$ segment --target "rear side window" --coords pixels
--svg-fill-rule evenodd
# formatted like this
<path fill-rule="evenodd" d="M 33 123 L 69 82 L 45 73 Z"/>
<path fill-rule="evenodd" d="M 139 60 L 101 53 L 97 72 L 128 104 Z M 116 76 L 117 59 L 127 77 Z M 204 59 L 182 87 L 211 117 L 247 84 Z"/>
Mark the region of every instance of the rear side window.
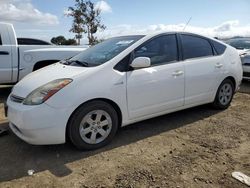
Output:
<path fill-rule="evenodd" d="M 135 59 L 137 57 L 148 57 L 152 60 L 151 61 L 152 66 L 157 65 L 164 64 L 177 61 L 178 59 L 178 51 L 176 39 L 176 35 L 175 34 L 172 34 L 168 35 L 160 36 L 149 41 L 145 43 L 141 46 L 135 50 L 134 55 Z"/>
<path fill-rule="evenodd" d="M 226 48 L 226 46 L 220 43 L 213 40 L 211 40 L 211 42 L 214 47 L 217 54 L 217 55 L 221 55 L 225 52 Z"/>
<path fill-rule="evenodd" d="M 52 45 L 50 43 L 40 40 L 36 39 L 22 38 L 17 38 L 18 44 L 21 45 Z"/>
<path fill-rule="evenodd" d="M 1 36 L 0 34 L 0 45 L 2 45 L 2 41 Z"/>
<path fill-rule="evenodd" d="M 184 59 L 188 59 L 202 57 L 213 56 L 213 51 L 212 47 L 209 42 L 209 41 L 203 38 L 198 37 L 189 35 L 181 35 L 183 49 L 183 53 Z"/>

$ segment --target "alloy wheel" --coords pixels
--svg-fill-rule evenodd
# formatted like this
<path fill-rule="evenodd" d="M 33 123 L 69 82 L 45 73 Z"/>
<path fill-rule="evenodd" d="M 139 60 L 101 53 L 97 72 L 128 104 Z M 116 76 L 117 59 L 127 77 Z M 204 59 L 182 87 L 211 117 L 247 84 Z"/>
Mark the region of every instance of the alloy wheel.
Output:
<path fill-rule="evenodd" d="M 81 137 L 86 143 L 91 144 L 97 144 L 101 142 L 106 139 L 109 135 L 111 131 L 112 127 L 112 120 L 109 114 L 103 110 L 97 110 L 89 112 L 87 115 L 86 114 L 83 118 L 80 124 L 79 128 L 79 132 Z"/>
<path fill-rule="evenodd" d="M 221 88 L 219 92 L 219 100 L 222 105 L 226 105 L 229 104 L 232 98 L 233 94 L 233 90 L 232 86 L 228 83 L 225 83 Z"/>

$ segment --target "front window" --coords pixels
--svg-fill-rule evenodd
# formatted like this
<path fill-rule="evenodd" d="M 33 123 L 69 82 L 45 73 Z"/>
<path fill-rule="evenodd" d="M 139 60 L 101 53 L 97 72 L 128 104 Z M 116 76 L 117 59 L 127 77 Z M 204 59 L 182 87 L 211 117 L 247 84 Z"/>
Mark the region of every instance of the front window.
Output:
<path fill-rule="evenodd" d="M 90 48 L 84 51 L 78 55 L 63 63 L 73 66 L 82 66 L 91 67 L 100 65 L 105 63 L 113 58 L 122 52 L 140 39 L 145 36 L 139 35 L 135 35 L 137 36 L 126 36 L 116 37 L 109 39 Z"/>
<path fill-rule="evenodd" d="M 135 58 L 140 57 L 149 57 L 151 60 L 151 65 L 153 66 L 162 64 L 166 64 L 177 61 L 178 59 L 177 43 L 175 34 L 168 34 L 170 35 L 166 35 L 158 37 L 148 42 L 147 42 L 135 50 L 134 55 Z"/>

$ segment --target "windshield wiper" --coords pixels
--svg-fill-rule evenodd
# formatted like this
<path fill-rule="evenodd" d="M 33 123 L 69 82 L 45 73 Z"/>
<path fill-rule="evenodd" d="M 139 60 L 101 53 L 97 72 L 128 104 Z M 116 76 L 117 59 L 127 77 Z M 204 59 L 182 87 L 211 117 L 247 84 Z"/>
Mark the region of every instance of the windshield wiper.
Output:
<path fill-rule="evenodd" d="M 88 67 L 89 65 L 89 63 L 82 61 L 84 62 L 77 60 L 65 60 L 61 62 L 64 64 L 69 65 L 73 63 L 75 63 L 84 67 Z"/>
<path fill-rule="evenodd" d="M 69 61 L 72 63 L 75 63 L 84 67 L 88 67 L 89 65 L 90 64 L 84 61 L 74 60 Z"/>

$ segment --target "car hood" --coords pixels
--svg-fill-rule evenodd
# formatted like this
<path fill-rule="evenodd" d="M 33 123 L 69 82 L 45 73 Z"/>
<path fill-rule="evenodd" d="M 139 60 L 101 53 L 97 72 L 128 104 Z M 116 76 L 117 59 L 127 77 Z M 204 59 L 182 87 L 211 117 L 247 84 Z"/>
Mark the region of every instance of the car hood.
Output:
<path fill-rule="evenodd" d="M 24 98 L 34 90 L 41 86 L 50 82 L 57 79 L 68 78 L 72 78 L 87 71 L 93 68 L 78 67 L 74 66 L 70 66 L 64 65 L 60 63 L 56 63 L 56 64 L 51 65 L 39 70 L 32 73 L 23 78 L 23 79 L 14 86 L 12 93 L 14 95 Z"/>

